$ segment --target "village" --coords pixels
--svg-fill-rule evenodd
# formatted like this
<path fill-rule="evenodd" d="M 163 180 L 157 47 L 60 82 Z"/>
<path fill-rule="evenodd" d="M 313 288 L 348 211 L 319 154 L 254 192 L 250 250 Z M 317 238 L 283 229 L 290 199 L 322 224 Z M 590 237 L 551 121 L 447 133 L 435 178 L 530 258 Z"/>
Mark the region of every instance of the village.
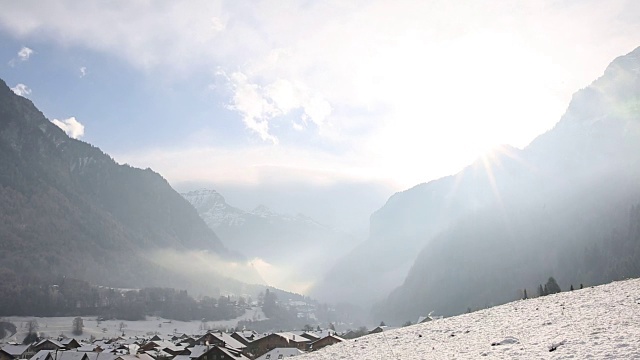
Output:
<path fill-rule="evenodd" d="M 171 334 L 163 335 L 158 331 L 149 331 L 145 334 L 141 334 L 145 321 L 127 322 L 111 320 L 103 322 L 100 326 L 115 328 L 116 333 L 109 335 L 105 330 L 102 338 L 98 339 L 91 330 L 83 332 L 84 322 L 80 316 L 73 319 L 73 334 L 66 336 L 63 332 L 54 337 L 47 336 L 44 332 L 39 332 L 37 322 L 33 319 L 20 325 L 26 332 L 25 339 L 20 343 L 15 335 L 6 337 L 0 345 L 0 360 L 232 360 L 252 359 L 267 360 L 276 360 L 312 352 L 337 343 L 348 341 L 366 335 L 379 333 L 396 328 L 382 324 L 370 330 L 364 327 L 339 333 L 335 329 L 334 325 L 330 324 L 328 329 L 306 325 L 300 330 L 259 333 L 253 330 L 228 328 L 206 329 L 201 324 L 193 334 L 180 332 L 174 327 Z M 178 322 L 166 321 L 166 328 L 176 326 L 183 330 L 196 327 L 197 322 Z M 439 317 L 419 317 L 417 323 L 428 322 Z M 55 320 L 51 322 L 50 318 L 41 318 L 50 322 L 54 328 Z M 136 323 L 140 323 L 136 331 L 131 331 Z M 159 321 L 155 318 L 147 323 Z"/>
<path fill-rule="evenodd" d="M 164 336 L 157 334 L 150 336 L 120 336 L 109 339 L 88 339 L 80 340 L 75 337 L 46 338 L 29 344 L 8 343 L 0 346 L 0 360 L 181 360 L 197 360 L 264 359 L 274 360 L 297 355 L 316 350 L 345 340 L 333 330 L 317 328 L 315 330 L 265 333 L 261 334 L 250 330 L 227 332 L 220 330 L 209 330 L 202 334 L 175 334 Z"/>

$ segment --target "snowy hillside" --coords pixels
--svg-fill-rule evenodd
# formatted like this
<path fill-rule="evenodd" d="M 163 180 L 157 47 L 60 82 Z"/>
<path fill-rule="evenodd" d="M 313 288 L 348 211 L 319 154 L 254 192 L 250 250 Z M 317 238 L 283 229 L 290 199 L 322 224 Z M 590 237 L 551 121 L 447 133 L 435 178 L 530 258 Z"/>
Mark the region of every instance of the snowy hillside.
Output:
<path fill-rule="evenodd" d="M 299 357 L 300 360 L 324 359 L 487 359 L 548 359 L 571 358 L 623 359 L 640 358 L 640 278 L 590 288 L 509 303 L 504 305 L 471 313 L 372 335 L 327 347 L 317 352 Z"/>

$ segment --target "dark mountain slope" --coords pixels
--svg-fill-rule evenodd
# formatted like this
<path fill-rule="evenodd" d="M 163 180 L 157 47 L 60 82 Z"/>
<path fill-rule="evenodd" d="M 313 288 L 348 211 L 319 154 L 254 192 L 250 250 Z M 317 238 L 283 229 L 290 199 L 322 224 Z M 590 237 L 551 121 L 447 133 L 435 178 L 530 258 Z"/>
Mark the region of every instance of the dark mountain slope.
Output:
<path fill-rule="evenodd" d="M 102 284 L 129 287 L 156 285 L 172 286 L 186 288 L 183 278 L 154 264 L 148 256 L 158 249 L 189 250 L 201 250 L 223 255 L 228 253 L 217 237 L 199 217 L 195 209 L 185 200 L 159 175 L 149 169 L 142 170 L 119 164 L 97 148 L 83 142 L 69 138 L 64 132 L 45 118 L 28 99 L 15 95 L 3 81 L 0 85 L 0 237 L 0 266 L 11 272 L 42 276 L 73 276 Z"/>

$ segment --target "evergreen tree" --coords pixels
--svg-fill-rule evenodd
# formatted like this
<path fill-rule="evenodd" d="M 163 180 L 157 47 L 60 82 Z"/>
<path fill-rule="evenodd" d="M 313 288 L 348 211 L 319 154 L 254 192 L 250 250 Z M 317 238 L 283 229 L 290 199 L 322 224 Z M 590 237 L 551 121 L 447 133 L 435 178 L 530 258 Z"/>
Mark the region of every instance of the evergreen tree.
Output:
<path fill-rule="evenodd" d="M 73 329 L 72 332 L 75 335 L 81 335 L 83 332 L 83 320 L 81 317 L 77 317 L 73 319 L 72 326 Z"/>
<path fill-rule="evenodd" d="M 527 294 L 527 290 L 525 289 L 524 288 L 523 299 L 527 299 L 528 298 Z"/>
<path fill-rule="evenodd" d="M 544 290 L 542 286 L 542 284 L 540 284 L 538 290 L 538 296 L 544 296 L 545 294 Z"/>
<path fill-rule="evenodd" d="M 546 293 L 547 294 L 553 294 L 561 292 L 561 290 L 555 279 L 552 277 L 551 276 L 548 280 L 547 284 L 545 285 Z"/>
<path fill-rule="evenodd" d="M 573 285 L 571 283 L 570 290 L 571 291 L 575 290 L 574 289 Z"/>

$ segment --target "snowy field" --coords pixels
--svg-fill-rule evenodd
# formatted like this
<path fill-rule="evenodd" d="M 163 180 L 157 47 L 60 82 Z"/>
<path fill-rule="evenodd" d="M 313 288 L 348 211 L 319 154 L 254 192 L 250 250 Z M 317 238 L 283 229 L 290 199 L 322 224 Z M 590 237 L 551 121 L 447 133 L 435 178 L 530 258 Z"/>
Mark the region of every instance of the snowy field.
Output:
<path fill-rule="evenodd" d="M 328 347 L 313 353 L 295 358 L 301 360 L 324 359 L 408 359 L 601 359 L 640 359 L 640 279 L 633 279 L 591 288 L 520 301 L 472 313 L 403 328 L 364 337 Z"/>
<path fill-rule="evenodd" d="M 133 321 L 113 320 L 101 321 L 99 325 L 95 317 L 83 317 L 84 330 L 81 336 L 72 336 L 72 324 L 74 317 L 3 317 L 2 320 L 14 323 L 17 328 L 17 334 L 8 338 L 0 339 L 0 343 L 12 341 L 21 342 L 26 335 L 27 330 L 26 323 L 32 319 L 36 319 L 40 327 L 38 331 L 46 336 L 55 338 L 62 334 L 80 339 L 88 339 L 92 334 L 96 339 L 117 337 L 123 333 L 119 331 L 121 321 L 125 325 L 124 330 L 125 336 L 145 336 L 152 333 L 158 333 L 162 336 L 171 335 L 175 333 L 197 334 L 204 333 L 203 327 L 210 329 L 220 329 L 235 328 L 239 320 L 266 319 L 260 307 L 255 307 L 250 310 L 246 310 L 245 314 L 236 319 L 223 321 L 210 321 L 203 324 L 200 320 L 187 322 L 150 317 L 143 321 Z"/>

